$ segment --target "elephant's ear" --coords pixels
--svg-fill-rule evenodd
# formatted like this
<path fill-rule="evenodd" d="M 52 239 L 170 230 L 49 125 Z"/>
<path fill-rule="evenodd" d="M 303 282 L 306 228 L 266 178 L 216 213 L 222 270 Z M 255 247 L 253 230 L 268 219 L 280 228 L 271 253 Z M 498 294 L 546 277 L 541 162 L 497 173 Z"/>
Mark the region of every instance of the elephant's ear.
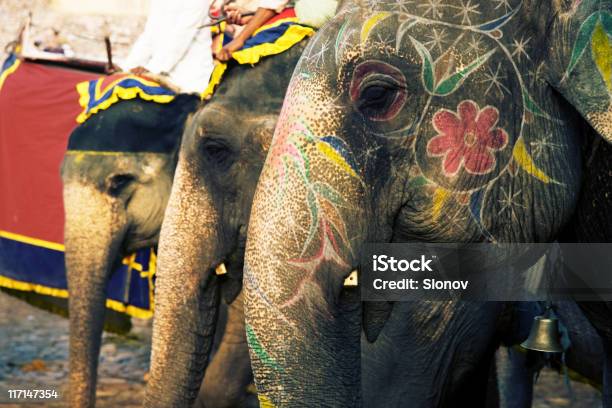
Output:
<path fill-rule="evenodd" d="M 554 60 L 556 67 L 552 84 L 577 110 L 605 140 L 612 144 L 612 2 L 606 1 L 583 0 L 574 2 L 569 11 L 560 14 L 550 39 L 549 48 L 555 56 Z"/>

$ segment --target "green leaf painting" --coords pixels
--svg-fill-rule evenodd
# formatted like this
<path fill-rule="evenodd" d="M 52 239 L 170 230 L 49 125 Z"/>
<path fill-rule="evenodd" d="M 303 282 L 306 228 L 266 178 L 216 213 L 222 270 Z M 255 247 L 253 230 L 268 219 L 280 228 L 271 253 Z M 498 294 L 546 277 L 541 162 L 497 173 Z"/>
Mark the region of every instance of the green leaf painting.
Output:
<path fill-rule="evenodd" d="M 315 236 L 319 226 L 319 204 L 316 197 L 315 193 L 311 190 L 309 190 L 307 196 L 307 202 L 309 210 L 310 216 L 310 225 L 308 235 L 303 248 L 307 248 L 313 240 Z"/>
<path fill-rule="evenodd" d="M 494 54 L 495 50 L 490 51 L 474 60 L 466 67 L 449 76 L 444 77 L 437 84 L 435 80 L 435 74 L 436 66 L 428 49 L 421 43 L 412 37 L 410 39 L 421 59 L 422 65 L 422 79 L 425 89 L 431 94 L 437 96 L 445 96 L 450 94 L 457 90 L 467 77 L 475 71 L 481 66 Z"/>
<path fill-rule="evenodd" d="M 607 11 L 599 11 L 590 15 L 581 25 L 573 47 L 568 66 L 563 78 L 565 81 L 573 71 L 585 52 L 588 46 L 590 46 L 592 59 L 609 93 L 612 94 L 612 14 Z"/>
<path fill-rule="evenodd" d="M 312 185 L 313 190 L 319 195 L 326 199 L 332 203 L 337 206 L 347 207 L 349 205 L 339 192 L 329 185 L 319 182 L 314 182 Z"/>
<path fill-rule="evenodd" d="M 612 13 L 606 12 L 602 12 L 600 16 L 600 21 L 603 26 L 605 31 L 610 35 L 612 35 Z"/>
<path fill-rule="evenodd" d="M 442 80 L 437 85 L 433 94 L 440 96 L 445 96 L 455 91 L 463 82 L 466 78 L 488 60 L 496 51 L 492 50 L 487 53 L 479 57 L 465 68 Z"/>
<path fill-rule="evenodd" d="M 434 92 L 434 68 L 433 60 L 430 54 L 428 49 L 421 43 L 417 40 L 410 36 L 410 39 L 413 45 L 420 56 L 422 61 L 422 78 L 425 89 L 430 93 Z"/>
<path fill-rule="evenodd" d="M 526 89 L 522 88 L 522 97 L 525 108 L 534 115 L 548 119 L 553 121 L 553 118 L 549 115 L 541 108 L 537 104 L 529 94 Z"/>
<path fill-rule="evenodd" d="M 567 68 L 565 76 L 567 77 L 573 70 L 579 60 L 583 54 L 588 44 L 595 26 L 597 22 L 599 13 L 594 13 L 585 20 L 581 26 L 578 33 L 572 52 L 570 59 L 570 62 Z"/>
<path fill-rule="evenodd" d="M 270 367 L 276 371 L 283 372 L 283 369 L 278 364 L 268 353 L 260 342 L 252 327 L 248 324 L 246 324 L 246 332 L 247 342 L 250 348 L 265 365 Z"/>

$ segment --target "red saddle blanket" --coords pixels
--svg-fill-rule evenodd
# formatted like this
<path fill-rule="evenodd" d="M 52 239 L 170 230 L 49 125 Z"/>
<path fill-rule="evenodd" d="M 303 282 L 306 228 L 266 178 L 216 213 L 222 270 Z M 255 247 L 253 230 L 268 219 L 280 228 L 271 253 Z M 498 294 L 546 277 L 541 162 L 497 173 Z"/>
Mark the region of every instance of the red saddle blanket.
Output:
<path fill-rule="evenodd" d="M 85 81 L 97 80 L 101 74 L 20 60 L 11 55 L 0 72 L 0 286 L 61 297 L 68 297 L 64 265 L 63 238 L 64 216 L 60 170 L 69 135 L 77 124 L 76 117 L 84 110 L 80 105 L 76 85 Z M 114 273 L 108 286 L 107 307 L 141 317 L 149 317 L 151 313 L 152 276 L 154 269 L 151 250 L 146 250 L 124 261 L 125 265 Z"/>

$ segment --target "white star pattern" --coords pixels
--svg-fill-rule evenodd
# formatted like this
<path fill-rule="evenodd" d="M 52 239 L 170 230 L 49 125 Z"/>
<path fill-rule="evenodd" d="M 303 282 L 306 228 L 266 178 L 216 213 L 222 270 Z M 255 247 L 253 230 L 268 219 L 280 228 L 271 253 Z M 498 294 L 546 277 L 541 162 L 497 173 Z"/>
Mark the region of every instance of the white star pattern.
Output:
<path fill-rule="evenodd" d="M 424 14 L 426 17 L 429 13 L 434 18 L 438 18 L 442 17 L 442 13 L 441 9 L 445 6 L 442 2 L 442 0 L 428 0 L 423 4 L 418 4 L 417 7 L 424 8 Z"/>
<path fill-rule="evenodd" d="M 367 1 L 368 5 L 368 9 L 369 9 L 372 11 L 377 9 L 382 5 L 380 1 L 378 0 L 369 0 Z"/>
<path fill-rule="evenodd" d="M 459 10 L 457 14 L 453 17 L 462 17 L 461 24 L 466 24 L 471 25 L 470 13 L 477 14 L 482 14 L 478 10 L 479 4 L 471 4 L 471 0 L 467 0 L 467 2 L 462 1 L 460 6 L 450 6 Z"/>
<path fill-rule="evenodd" d="M 531 152 L 534 157 L 538 158 L 546 151 L 562 147 L 557 143 L 553 143 L 552 133 L 551 135 L 550 133 L 540 139 L 532 142 L 530 142 Z"/>
<path fill-rule="evenodd" d="M 390 3 L 394 12 L 403 13 L 410 13 L 409 7 L 407 6 L 412 5 L 413 1 L 411 0 L 394 0 L 394 1 Z"/>
<path fill-rule="evenodd" d="M 386 55 L 389 56 L 391 55 L 391 50 L 395 49 L 394 48 L 394 45 L 395 39 L 391 37 L 391 35 L 387 35 L 383 38 L 381 32 L 377 33 L 377 40 L 374 44 L 382 50 L 383 50 Z"/>
<path fill-rule="evenodd" d="M 493 0 L 498 3 L 496 7 L 495 8 L 496 10 L 500 8 L 501 7 L 503 7 L 505 11 L 508 11 L 511 7 L 509 3 L 509 0 Z"/>
<path fill-rule="evenodd" d="M 468 52 L 472 50 L 476 52 L 479 56 L 481 53 L 481 51 L 483 47 L 481 43 L 481 39 L 477 36 L 473 35 L 471 39 L 468 43 Z"/>
<path fill-rule="evenodd" d="M 327 111 L 336 110 L 340 109 L 341 110 L 345 108 L 343 104 L 339 102 L 341 98 L 342 94 L 343 93 L 339 93 L 338 95 L 332 98 L 327 99 L 323 102 L 321 106 L 322 110 Z"/>
<path fill-rule="evenodd" d="M 450 226 L 451 225 L 452 225 L 456 227 L 458 226 L 462 226 L 465 228 L 467 223 L 468 217 L 468 215 L 466 214 L 464 209 L 460 207 L 447 219 L 446 220 Z"/>
<path fill-rule="evenodd" d="M 510 211 L 512 218 L 518 221 L 516 214 L 515 208 L 519 207 L 522 208 L 526 208 L 524 205 L 519 203 L 517 198 L 521 195 L 522 190 L 519 190 L 514 194 L 511 187 L 506 191 L 503 186 L 501 188 L 501 192 L 503 199 L 497 201 L 502 204 L 502 208 L 498 211 L 497 215 L 499 215 L 507 210 Z"/>
<path fill-rule="evenodd" d="M 325 62 L 325 53 L 329 50 L 330 46 L 330 40 L 328 39 L 322 44 L 320 50 L 314 54 L 315 47 L 312 48 L 310 53 L 306 58 L 311 64 L 318 68 Z"/>
<path fill-rule="evenodd" d="M 365 151 L 364 150 L 362 154 L 364 165 L 364 167 L 367 168 L 371 160 L 372 160 L 376 157 L 376 153 L 380 148 L 380 146 L 369 146 Z"/>
<path fill-rule="evenodd" d="M 447 35 L 446 31 L 443 27 L 439 32 L 436 28 L 432 28 L 431 32 L 429 35 L 430 41 L 425 42 L 425 45 L 431 50 L 438 47 L 441 53 L 443 51 L 442 47 Z"/>
<path fill-rule="evenodd" d="M 541 77 L 540 72 L 544 65 L 542 62 L 535 70 L 533 69 L 528 71 L 527 75 L 529 78 L 529 82 L 532 87 L 536 85 L 536 84 L 540 84 L 545 85 L 546 81 L 542 78 Z"/>
<path fill-rule="evenodd" d="M 526 51 L 527 45 L 531 39 L 532 38 L 527 38 L 526 40 L 523 36 L 520 40 L 514 39 L 513 42 L 512 46 L 514 47 L 514 50 L 511 54 L 512 56 L 516 56 L 518 61 L 520 62 L 522 58 L 523 54 L 528 60 L 532 60 L 531 59 Z"/>
<path fill-rule="evenodd" d="M 510 90 L 501 82 L 507 78 L 501 71 L 501 63 L 498 63 L 495 73 L 489 66 L 488 72 L 483 75 L 487 78 L 479 82 L 487 84 L 489 85 L 485 91 L 485 95 L 488 95 L 491 90 L 495 89 L 499 96 L 503 97 L 506 91 L 510 95 Z"/>

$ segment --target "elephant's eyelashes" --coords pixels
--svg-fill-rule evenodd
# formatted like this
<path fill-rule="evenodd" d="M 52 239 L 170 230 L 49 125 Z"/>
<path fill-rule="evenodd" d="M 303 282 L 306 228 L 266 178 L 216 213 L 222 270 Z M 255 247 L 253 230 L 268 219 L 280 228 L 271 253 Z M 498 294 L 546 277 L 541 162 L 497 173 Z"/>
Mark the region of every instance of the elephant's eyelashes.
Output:
<path fill-rule="evenodd" d="M 400 70 L 382 61 L 369 61 L 358 65 L 354 72 L 350 90 L 350 96 L 357 109 L 365 116 L 371 120 L 376 121 L 387 121 L 396 117 L 403 107 L 407 98 L 407 89 L 405 76 Z"/>

